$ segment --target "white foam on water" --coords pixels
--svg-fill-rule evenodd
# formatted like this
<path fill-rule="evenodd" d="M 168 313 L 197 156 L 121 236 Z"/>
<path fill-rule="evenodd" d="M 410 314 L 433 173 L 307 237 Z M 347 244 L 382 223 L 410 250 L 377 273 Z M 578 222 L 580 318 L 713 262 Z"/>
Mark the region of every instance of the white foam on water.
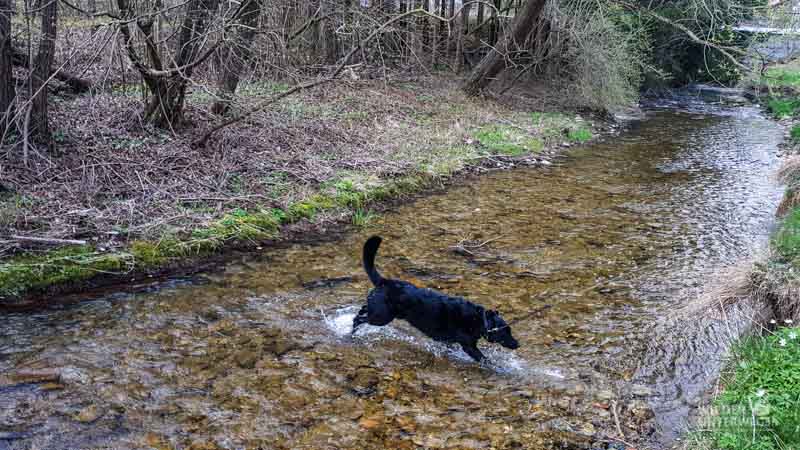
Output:
<path fill-rule="evenodd" d="M 331 316 L 324 316 L 326 326 L 338 336 L 343 337 L 350 334 L 352 330 L 352 324 L 356 314 L 355 312 L 347 312 Z"/>

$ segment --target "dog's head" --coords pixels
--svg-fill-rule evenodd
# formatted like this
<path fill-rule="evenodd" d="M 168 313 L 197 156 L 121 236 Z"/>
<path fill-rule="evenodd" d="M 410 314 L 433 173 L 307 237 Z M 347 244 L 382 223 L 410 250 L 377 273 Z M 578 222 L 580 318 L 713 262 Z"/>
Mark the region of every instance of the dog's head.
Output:
<path fill-rule="evenodd" d="M 499 314 L 497 311 L 491 310 L 486 310 L 484 314 L 485 338 L 490 342 L 498 343 L 507 348 L 512 349 L 517 349 L 519 345 L 518 341 L 513 337 L 511 328 Z"/>

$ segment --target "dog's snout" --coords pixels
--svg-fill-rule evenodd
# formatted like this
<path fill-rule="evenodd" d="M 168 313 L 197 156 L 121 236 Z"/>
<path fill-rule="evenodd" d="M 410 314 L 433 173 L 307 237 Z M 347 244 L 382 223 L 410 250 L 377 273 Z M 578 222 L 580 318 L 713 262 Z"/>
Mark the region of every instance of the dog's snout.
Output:
<path fill-rule="evenodd" d="M 509 342 L 508 348 L 514 350 L 518 348 L 519 348 L 519 343 L 517 340 L 513 339 Z"/>

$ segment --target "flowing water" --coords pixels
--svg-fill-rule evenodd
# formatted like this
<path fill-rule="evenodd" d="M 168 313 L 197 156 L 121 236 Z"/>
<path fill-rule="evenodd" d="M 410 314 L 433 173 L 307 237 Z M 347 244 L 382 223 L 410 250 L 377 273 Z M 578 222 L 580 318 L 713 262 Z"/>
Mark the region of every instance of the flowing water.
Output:
<path fill-rule="evenodd" d="M 765 244 L 780 191 L 772 179 L 782 130 L 751 108 L 727 109 L 683 104 L 680 108 L 655 108 L 620 136 L 574 150 L 551 166 L 497 172 L 470 179 L 442 194 L 423 198 L 386 213 L 366 230 L 345 235 L 332 242 L 289 246 L 228 264 L 223 271 L 42 311 L 5 315 L 0 324 L 0 449 L 264 448 L 616 448 L 617 421 L 626 439 L 658 445 L 672 440 L 715 376 L 726 342 L 718 325 L 700 320 L 676 319 L 674 312 L 695 300 L 723 266 L 749 255 Z M 474 364 L 461 350 L 432 342 L 399 320 L 384 328 L 366 327 L 351 338 L 350 323 L 370 286 L 360 267 L 360 246 L 370 233 L 386 238 L 376 261 L 382 273 L 469 298 L 497 310 L 510 322 L 522 348 L 513 351 L 481 343 L 492 364 Z"/>

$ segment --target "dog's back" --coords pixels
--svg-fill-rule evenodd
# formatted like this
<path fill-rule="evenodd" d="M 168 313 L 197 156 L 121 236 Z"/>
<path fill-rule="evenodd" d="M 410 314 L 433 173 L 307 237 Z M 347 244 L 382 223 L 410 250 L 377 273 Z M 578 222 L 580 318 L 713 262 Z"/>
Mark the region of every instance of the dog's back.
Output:
<path fill-rule="evenodd" d="M 417 287 L 405 281 L 384 279 L 384 286 L 387 291 L 386 299 L 395 313 L 396 318 L 404 319 L 416 328 L 435 340 L 454 342 L 464 337 L 470 336 L 476 339 L 480 337 L 483 308 L 462 298 L 449 296 L 434 290 Z"/>

